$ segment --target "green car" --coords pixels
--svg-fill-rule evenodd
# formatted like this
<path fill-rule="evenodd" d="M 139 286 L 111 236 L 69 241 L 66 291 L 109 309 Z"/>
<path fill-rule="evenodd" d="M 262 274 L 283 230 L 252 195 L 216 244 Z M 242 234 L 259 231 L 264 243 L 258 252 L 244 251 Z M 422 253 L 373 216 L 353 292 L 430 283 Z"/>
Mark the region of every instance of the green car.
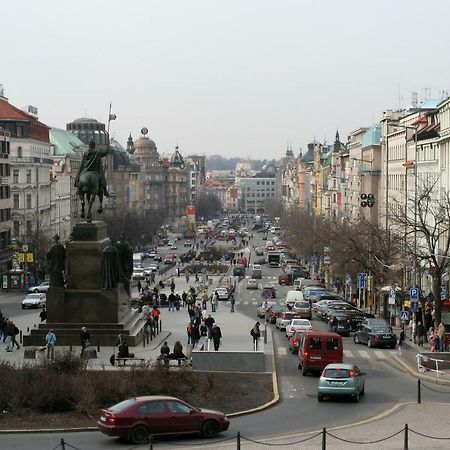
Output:
<path fill-rule="evenodd" d="M 320 377 L 318 388 L 318 401 L 322 402 L 325 397 L 340 396 L 350 396 L 355 402 L 359 401 L 360 396 L 364 395 L 365 389 L 365 373 L 360 370 L 357 366 L 350 364 L 330 364 L 325 367 Z"/>

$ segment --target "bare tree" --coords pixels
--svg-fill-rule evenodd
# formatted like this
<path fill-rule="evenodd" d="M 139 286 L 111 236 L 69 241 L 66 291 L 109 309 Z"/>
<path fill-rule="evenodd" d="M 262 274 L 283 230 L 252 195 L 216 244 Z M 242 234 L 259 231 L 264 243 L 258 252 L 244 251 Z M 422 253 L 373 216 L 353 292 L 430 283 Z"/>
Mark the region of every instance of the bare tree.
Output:
<path fill-rule="evenodd" d="M 205 221 L 217 215 L 221 210 L 222 206 L 221 202 L 219 198 L 215 193 L 211 192 L 200 192 L 197 196 L 195 200 L 196 212 L 196 216 L 200 217 L 204 217 Z"/>
<path fill-rule="evenodd" d="M 420 265 L 427 269 L 432 279 L 432 291 L 434 299 L 435 319 L 436 327 L 441 321 L 441 295 L 442 277 L 450 266 L 450 258 L 448 254 L 450 247 L 450 196 L 447 190 L 440 188 L 438 178 L 428 176 L 418 177 L 416 195 L 408 196 L 404 202 L 394 199 L 390 217 L 399 230 L 404 230 L 404 236 L 405 248 L 412 260 L 416 259 L 416 268 Z"/>

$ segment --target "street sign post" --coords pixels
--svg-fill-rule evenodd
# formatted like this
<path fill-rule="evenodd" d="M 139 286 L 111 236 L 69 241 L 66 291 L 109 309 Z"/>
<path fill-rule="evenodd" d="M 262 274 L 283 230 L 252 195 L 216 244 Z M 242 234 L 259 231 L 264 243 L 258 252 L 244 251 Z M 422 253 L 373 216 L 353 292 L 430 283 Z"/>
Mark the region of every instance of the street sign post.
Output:
<path fill-rule="evenodd" d="M 409 311 L 403 310 L 402 310 L 400 314 L 400 316 L 401 320 L 406 321 L 410 320 L 409 319 Z"/>
<path fill-rule="evenodd" d="M 389 292 L 389 296 L 388 301 L 389 305 L 395 305 L 396 297 L 396 293 L 395 289 L 390 289 Z"/>

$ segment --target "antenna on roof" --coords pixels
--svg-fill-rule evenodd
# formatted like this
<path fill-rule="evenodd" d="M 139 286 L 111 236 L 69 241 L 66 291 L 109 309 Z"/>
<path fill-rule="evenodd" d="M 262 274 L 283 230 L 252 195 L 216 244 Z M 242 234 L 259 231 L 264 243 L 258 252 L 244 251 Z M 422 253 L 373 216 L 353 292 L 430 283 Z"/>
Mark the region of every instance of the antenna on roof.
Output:
<path fill-rule="evenodd" d="M 412 107 L 416 108 L 418 104 L 418 93 L 416 91 L 412 91 L 411 94 L 411 103 Z"/>
<path fill-rule="evenodd" d="M 4 97 L 4 91 L 3 84 L 0 84 L 0 97 Z"/>

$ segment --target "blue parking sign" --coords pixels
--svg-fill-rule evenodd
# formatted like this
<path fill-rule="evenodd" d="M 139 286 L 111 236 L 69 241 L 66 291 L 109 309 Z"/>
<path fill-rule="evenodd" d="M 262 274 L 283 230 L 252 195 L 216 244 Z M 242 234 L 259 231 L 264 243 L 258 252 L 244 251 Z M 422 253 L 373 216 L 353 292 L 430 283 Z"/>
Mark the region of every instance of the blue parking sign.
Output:
<path fill-rule="evenodd" d="M 411 288 L 410 291 L 410 300 L 413 302 L 418 302 L 419 298 L 419 289 L 417 288 Z"/>
<path fill-rule="evenodd" d="M 364 273 L 359 273 L 358 276 L 358 280 L 357 287 L 360 289 L 365 289 L 367 285 L 367 275 Z"/>

